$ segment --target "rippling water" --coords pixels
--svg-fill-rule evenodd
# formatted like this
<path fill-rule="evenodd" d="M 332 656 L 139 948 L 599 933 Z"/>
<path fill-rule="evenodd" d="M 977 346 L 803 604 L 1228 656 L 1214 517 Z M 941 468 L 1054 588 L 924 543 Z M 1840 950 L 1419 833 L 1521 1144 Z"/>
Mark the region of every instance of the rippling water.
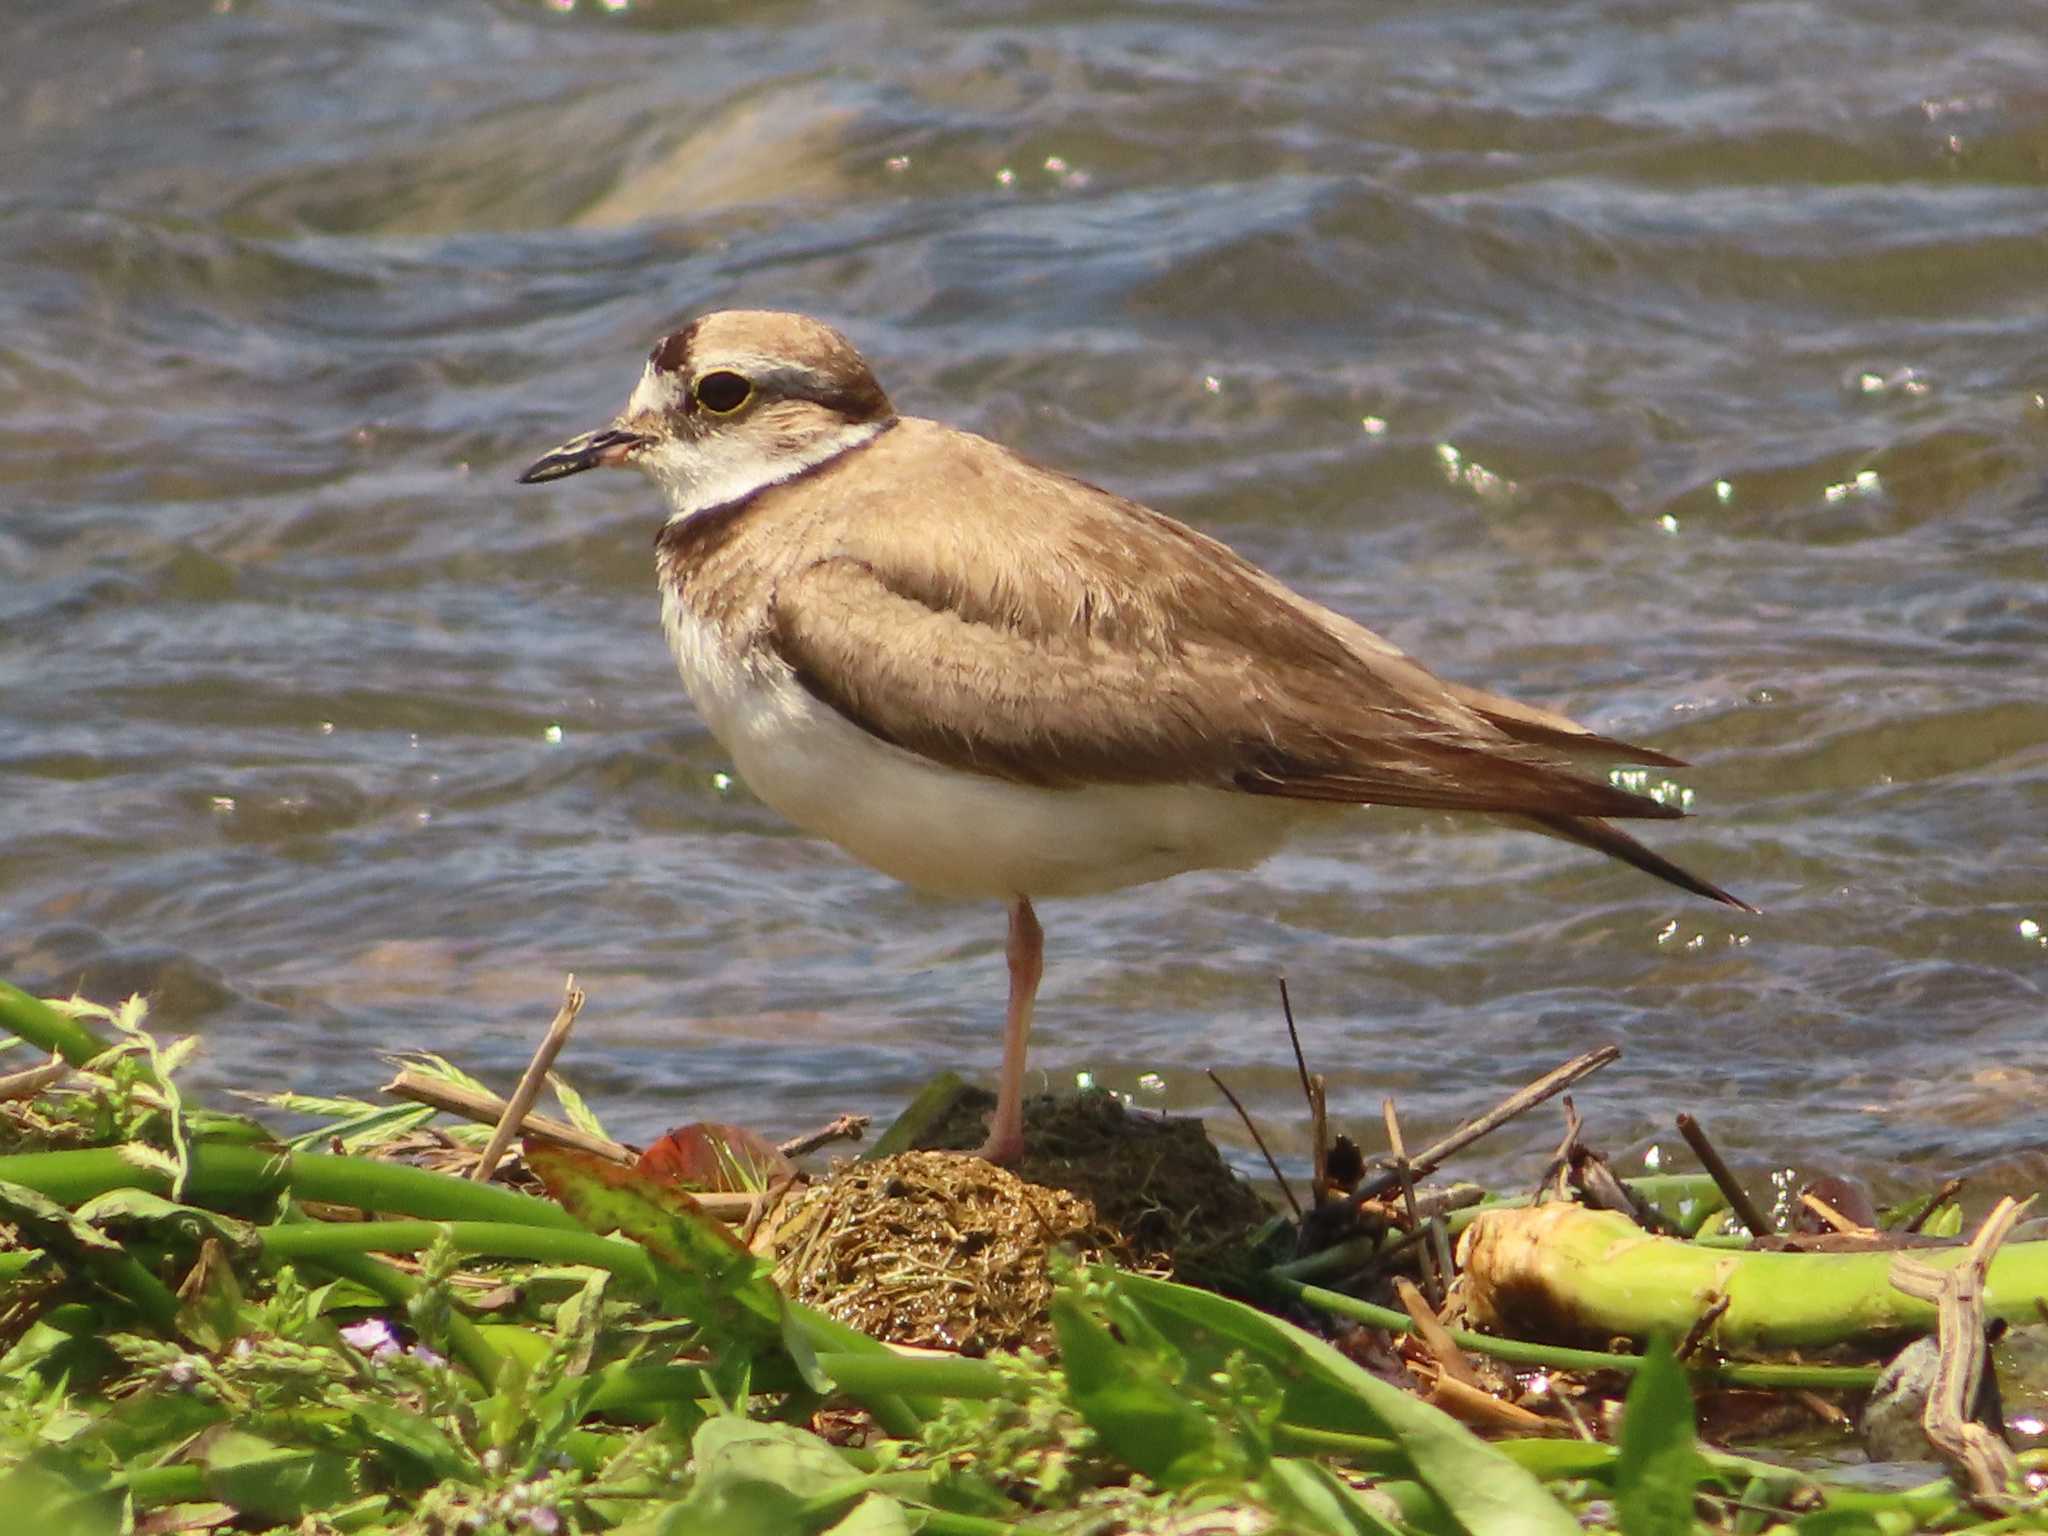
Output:
<path fill-rule="evenodd" d="M 626 1135 L 706 1116 L 792 1131 L 845 1108 L 887 1115 L 939 1064 L 993 1072 L 1003 985 L 1000 912 L 920 899 L 787 828 L 744 792 L 683 698 L 655 623 L 652 490 L 626 475 L 515 489 L 528 458 L 616 408 L 651 337 L 707 306 L 799 307 L 845 326 L 906 411 L 945 417 L 1184 516 L 1457 677 L 1520 694 L 1692 758 L 1695 819 L 1654 840 L 1767 909 L 1743 919 L 1561 846 L 1415 814 L 1375 812 L 1248 875 L 1198 875 L 1096 901 L 1053 903 L 1034 1068 L 1218 1116 L 1202 1068 L 1221 1069 L 1293 1158 L 1307 1141 L 1272 983 L 1283 972 L 1339 1117 L 1376 1145 L 1379 1098 L 1397 1095 L 1413 1141 L 1572 1052 L 1617 1039 L 1626 1060 L 1578 1095 L 1600 1145 L 1639 1155 L 1688 1107 L 1749 1157 L 2041 1182 L 2048 975 L 2048 35 L 2009 3 L 1500 4 L 802 5 L 140 0 L 24 7 L 0 71 L 0 972 L 36 989 L 154 993 L 160 1023 L 207 1037 L 202 1082 L 366 1088 L 384 1050 L 431 1046 L 505 1082 L 575 971 L 593 998 L 564 1066 Z M 1556 1137 L 1548 1113 L 1490 1143 L 1477 1170 L 1522 1179 Z"/>

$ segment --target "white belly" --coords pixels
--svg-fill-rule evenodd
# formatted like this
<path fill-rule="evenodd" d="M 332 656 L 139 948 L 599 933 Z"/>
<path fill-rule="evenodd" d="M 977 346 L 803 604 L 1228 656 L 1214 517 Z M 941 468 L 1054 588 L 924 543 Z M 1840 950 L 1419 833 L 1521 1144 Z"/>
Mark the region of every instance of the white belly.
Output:
<path fill-rule="evenodd" d="M 1249 868 L 1275 852 L 1293 830 L 1323 807 L 1192 786 L 1104 786 L 1067 790 L 1043 789 L 943 767 L 873 737 L 806 692 L 785 667 L 744 665 L 678 605 L 664 603 L 664 623 L 682 675 L 697 706 L 753 793 L 804 829 L 828 838 L 860 860 L 918 889 L 955 897 L 1072 896 L 1114 890 L 1198 868 Z"/>

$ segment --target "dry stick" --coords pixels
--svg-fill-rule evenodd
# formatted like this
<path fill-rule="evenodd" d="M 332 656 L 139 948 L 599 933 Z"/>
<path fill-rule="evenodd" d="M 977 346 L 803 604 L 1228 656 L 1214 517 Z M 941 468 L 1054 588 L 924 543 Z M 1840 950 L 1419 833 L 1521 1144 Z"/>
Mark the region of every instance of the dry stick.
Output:
<path fill-rule="evenodd" d="M 1985 1352 L 1983 1293 L 1992 1257 L 2034 1198 L 2021 1203 L 2004 1196 L 1982 1224 L 1962 1262 L 1942 1270 L 1904 1253 L 1893 1258 L 1889 1278 L 1895 1289 L 1936 1304 L 1938 1353 L 1935 1381 L 1928 1394 L 1922 1425 L 1929 1441 L 1980 1512 L 2002 1511 L 2019 1470 L 2011 1449 L 1999 1434 L 1971 1418 L 1982 1381 Z"/>
<path fill-rule="evenodd" d="M 1726 1294 L 1714 1294 L 1703 1312 L 1692 1324 L 1674 1352 L 1675 1359 L 1682 1363 L 1690 1359 L 1705 1341 L 1714 1324 L 1730 1309 L 1731 1297 Z"/>
<path fill-rule="evenodd" d="M 1422 1231 L 1421 1219 L 1418 1213 L 1411 1172 L 1393 1098 L 1383 1099 L 1383 1116 L 1394 1170 L 1399 1178 L 1404 1207 L 1412 1231 Z M 1427 1294 L 1432 1305 L 1441 1305 L 1446 1295 L 1450 1275 L 1447 1268 L 1439 1268 L 1437 1248 L 1425 1244 L 1423 1271 L 1429 1290 Z"/>
<path fill-rule="evenodd" d="M 59 1057 L 43 1065 L 0 1077 L 0 1101 L 11 1101 L 33 1098 L 44 1089 L 62 1080 L 74 1070 L 71 1063 Z"/>
<path fill-rule="evenodd" d="M 808 1153 L 837 1140 L 861 1140 L 870 1122 L 870 1117 L 863 1114 L 846 1113 L 840 1115 L 827 1125 L 779 1144 L 777 1150 L 782 1156 L 792 1158 Z"/>
<path fill-rule="evenodd" d="M 1618 1045 L 1606 1045 L 1576 1057 L 1516 1092 L 1488 1113 L 1463 1125 L 1413 1159 L 1410 1169 L 1412 1176 L 1428 1176 L 1453 1155 L 1550 1097 L 1619 1059 L 1622 1053 Z M 1389 1171 L 1361 1183 L 1350 1199 L 1354 1208 L 1399 1186 L 1400 1174 Z"/>
<path fill-rule="evenodd" d="M 1818 1196 L 1809 1192 L 1803 1192 L 1800 1196 L 1801 1203 L 1825 1224 L 1838 1233 L 1869 1235 L 1873 1230 L 1855 1221 Z"/>
<path fill-rule="evenodd" d="M 1264 1157 L 1298 1221 L 1303 1217 L 1303 1210 L 1257 1127 L 1237 1097 L 1213 1069 L 1207 1069 L 1207 1076 L 1230 1102 L 1249 1132 Z"/>
<path fill-rule="evenodd" d="M 1414 1324 L 1417 1336 L 1443 1373 L 1483 1391 L 1483 1384 L 1476 1370 L 1440 1319 L 1428 1299 L 1406 1277 L 1396 1278 L 1395 1287 L 1398 1300 Z"/>
<path fill-rule="evenodd" d="M 1321 1074 L 1312 1074 L 1308 1069 L 1291 1005 L 1287 982 L 1284 976 L 1277 979 L 1283 1014 L 1311 1119 L 1312 1157 L 1312 1203 L 1318 1209 L 1326 1202 L 1328 1184 L 1327 1086 Z"/>
<path fill-rule="evenodd" d="M 1919 1211 L 1901 1226 L 1900 1230 L 1906 1233 L 1919 1233 L 1933 1214 L 1958 1193 L 1966 1181 L 1962 1176 L 1947 1179 Z"/>
<path fill-rule="evenodd" d="M 564 1000 L 514 1092 L 469 1178 L 475 1181 L 488 1181 L 539 1095 L 549 1070 L 565 1044 L 585 1001 L 585 994 L 576 988 L 573 973 L 566 979 Z"/>
<path fill-rule="evenodd" d="M 387 1095 L 427 1105 L 468 1120 L 494 1125 L 503 1117 L 508 1102 L 494 1094 L 471 1089 L 407 1068 L 381 1090 Z M 529 1112 L 519 1126 L 522 1134 L 587 1152 L 617 1162 L 631 1164 L 638 1158 L 632 1147 L 589 1133 L 555 1117 Z"/>
<path fill-rule="evenodd" d="M 1677 1128 L 1738 1217 L 1754 1238 L 1769 1236 L 1774 1229 L 1724 1162 L 1701 1126 L 1692 1115 L 1680 1112 L 1676 1117 Z"/>

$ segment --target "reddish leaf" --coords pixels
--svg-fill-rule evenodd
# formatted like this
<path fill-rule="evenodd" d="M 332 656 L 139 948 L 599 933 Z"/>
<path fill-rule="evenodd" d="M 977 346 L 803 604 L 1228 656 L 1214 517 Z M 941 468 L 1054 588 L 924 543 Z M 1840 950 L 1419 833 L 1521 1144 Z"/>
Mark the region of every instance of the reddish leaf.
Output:
<path fill-rule="evenodd" d="M 792 1175 L 795 1168 L 774 1146 L 752 1130 L 723 1123 L 697 1122 L 671 1129 L 643 1152 L 636 1166 L 639 1172 L 705 1192 L 758 1192 L 775 1179 Z"/>

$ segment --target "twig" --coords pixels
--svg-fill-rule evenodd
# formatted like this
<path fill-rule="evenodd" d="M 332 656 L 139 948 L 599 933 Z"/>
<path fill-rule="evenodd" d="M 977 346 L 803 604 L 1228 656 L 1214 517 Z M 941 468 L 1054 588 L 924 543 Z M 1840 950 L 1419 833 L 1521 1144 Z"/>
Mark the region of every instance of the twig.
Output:
<path fill-rule="evenodd" d="M 1919 1233 L 1932 1215 L 1955 1196 L 1967 1181 L 1961 1176 L 1946 1180 L 1919 1211 L 1901 1226 L 1900 1230 L 1907 1233 Z"/>
<path fill-rule="evenodd" d="M 1738 1217 L 1753 1236 L 1759 1238 L 1770 1235 L 1774 1229 L 1724 1162 L 1701 1126 L 1692 1115 L 1680 1112 L 1676 1117 L 1677 1128 Z"/>
<path fill-rule="evenodd" d="M 0 1101 L 12 1101 L 32 1098 L 48 1087 L 60 1081 L 75 1070 L 71 1063 L 59 1057 L 43 1065 L 0 1077 Z"/>
<path fill-rule="evenodd" d="M 576 988 L 573 975 L 567 977 L 563 1002 L 515 1090 L 470 1176 L 473 1181 L 488 1181 L 538 1097 L 547 1074 L 563 1047 L 585 1002 L 585 994 Z"/>
<path fill-rule="evenodd" d="M 1838 1406 L 1810 1389 L 1801 1388 L 1794 1391 L 1793 1396 L 1812 1414 L 1822 1422 L 1832 1427 L 1839 1428 L 1850 1426 L 1852 1422 L 1849 1416 Z"/>
<path fill-rule="evenodd" d="M 1298 1221 L 1303 1217 L 1303 1210 L 1257 1127 L 1237 1097 L 1213 1069 L 1207 1069 L 1207 1075 L 1236 1111 L 1265 1159 Z"/>
<path fill-rule="evenodd" d="M 1484 1389 L 1484 1385 L 1473 1365 L 1456 1343 L 1427 1298 L 1405 1276 L 1395 1280 L 1396 1295 L 1403 1309 L 1414 1323 L 1416 1334 L 1443 1373 L 1475 1388 Z"/>
<path fill-rule="evenodd" d="M 1404 1209 L 1411 1231 L 1422 1231 L 1411 1173 L 1394 1101 L 1390 1096 L 1383 1101 L 1383 1117 L 1395 1173 L 1399 1177 Z M 1422 1251 L 1424 1258 L 1422 1271 L 1429 1288 L 1429 1298 L 1432 1305 L 1440 1305 L 1446 1295 L 1450 1277 L 1448 1266 L 1439 1267 L 1438 1249 L 1425 1241 Z"/>
<path fill-rule="evenodd" d="M 1312 1155 L 1312 1204 L 1319 1209 L 1325 1202 L 1329 1185 L 1329 1170 L 1327 1118 L 1327 1086 L 1322 1074 L 1312 1074 L 1308 1069 L 1292 1009 L 1286 977 L 1277 978 L 1283 1014 L 1305 1097 L 1310 1112 Z"/>
<path fill-rule="evenodd" d="M 2002 1511 L 2019 1470 L 2010 1446 L 1998 1433 L 1973 1419 L 1985 1364 L 1984 1290 L 1992 1257 L 2033 1200 L 2017 1202 L 2005 1196 L 1984 1221 L 1961 1262 L 1943 1270 L 1903 1253 L 1893 1259 L 1889 1277 L 1894 1288 L 1937 1305 L 1938 1360 L 1935 1381 L 1928 1394 L 1922 1423 L 1928 1439 L 1980 1512 Z"/>
<path fill-rule="evenodd" d="M 777 1150 L 785 1157 L 793 1158 L 808 1153 L 837 1140 L 861 1141 L 871 1118 L 863 1114 L 846 1113 L 840 1115 L 828 1124 L 779 1144 Z"/>
<path fill-rule="evenodd" d="M 1616 1045 L 1606 1045 L 1576 1057 L 1518 1091 L 1486 1114 L 1465 1124 L 1412 1159 L 1411 1176 L 1427 1176 L 1460 1151 L 1531 1108 L 1620 1058 L 1622 1049 Z M 1400 1175 L 1387 1171 L 1361 1183 L 1350 1198 L 1354 1207 L 1398 1187 Z"/>
<path fill-rule="evenodd" d="M 1713 1295 L 1705 1309 L 1692 1324 L 1674 1352 L 1675 1359 L 1682 1363 L 1688 1360 L 1703 1344 L 1715 1323 L 1730 1309 L 1731 1297 L 1724 1293 Z"/>
<path fill-rule="evenodd" d="M 1852 1234 L 1868 1234 L 1873 1230 L 1847 1216 L 1816 1194 L 1807 1191 L 1801 1193 L 1800 1200 L 1803 1206 L 1836 1232 Z"/>
<path fill-rule="evenodd" d="M 494 1125 L 503 1117 L 508 1102 L 494 1094 L 469 1089 L 406 1068 L 381 1090 L 385 1094 L 430 1106 L 471 1121 Z M 632 1147 L 590 1133 L 554 1117 L 530 1112 L 520 1125 L 521 1134 L 580 1150 L 617 1162 L 631 1164 L 638 1156 Z"/>

